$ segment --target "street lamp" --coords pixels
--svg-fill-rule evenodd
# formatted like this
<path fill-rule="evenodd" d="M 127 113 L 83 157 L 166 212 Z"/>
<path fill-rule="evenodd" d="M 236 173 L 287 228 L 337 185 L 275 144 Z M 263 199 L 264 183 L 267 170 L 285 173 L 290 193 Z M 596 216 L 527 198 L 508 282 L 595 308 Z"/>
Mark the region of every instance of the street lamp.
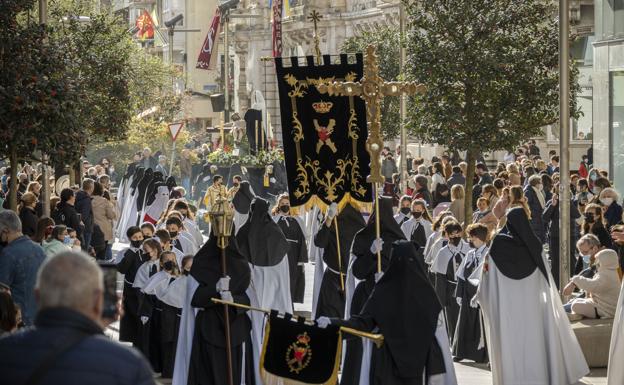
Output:
<path fill-rule="evenodd" d="M 179 14 L 168 20 L 164 23 L 168 30 L 169 44 L 169 57 L 170 65 L 173 66 L 173 48 L 174 32 L 176 24 L 182 22 L 183 18 L 183 14 Z M 172 72 L 171 81 L 173 89 L 175 85 L 175 77 Z"/>
<path fill-rule="evenodd" d="M 570 231 L 570 167 L 569 163 L 570 121 L 570 109 L 569 92 L 570 88 L 569 65 L 569 0 L 559 0 L 559 60 L 560 80 L 559 89 L 560 109 L 559 113 L 560 141 L 560 173 L 559 196 L 559 231 L 560 237 L 559 242 L 559 258 L 560 288 L 564 288 L 567 284 L 569 279 Z"/>

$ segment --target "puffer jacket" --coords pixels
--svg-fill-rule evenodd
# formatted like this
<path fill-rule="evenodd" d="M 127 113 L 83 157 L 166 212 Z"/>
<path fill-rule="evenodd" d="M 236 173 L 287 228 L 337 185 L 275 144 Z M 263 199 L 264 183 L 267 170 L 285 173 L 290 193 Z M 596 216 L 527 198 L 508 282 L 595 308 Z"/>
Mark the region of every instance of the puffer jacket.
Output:
<path fill-rule="evenodd" d="M 616 252 L 610 249 L 605 249 L 596 254 L 598 266 L 597 272 L 593 278 L 589 279 L 579 275 L 574 276 L 571 280 L 579 289 L 584 290 L 589 293 L 598 311 L 599 315 L 603 318 L 613 318 L 616 310 L 621 284 L 617 271 L 618 263 L 618 256 Z"/>

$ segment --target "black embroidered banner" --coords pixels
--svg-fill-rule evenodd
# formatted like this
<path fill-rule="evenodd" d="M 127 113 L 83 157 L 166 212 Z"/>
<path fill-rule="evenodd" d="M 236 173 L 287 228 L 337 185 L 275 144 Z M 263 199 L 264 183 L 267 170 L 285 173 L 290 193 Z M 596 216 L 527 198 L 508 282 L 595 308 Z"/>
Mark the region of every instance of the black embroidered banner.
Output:
<path fill-rule="evenodd" d="M 336 384 L 341 355 L 342 337 L 338 326 L 330 325 L 325 329 L 293 320 L 291 315 L 287 314 L 283 319 L 274 312 L 270 315 L 266 328 L 262 354 L 260 361 L 260 370 L 264 383 L 277 383 L 277 377 L 284 384 L 325 384 L 332 385 Z"/>
<path fill-rule="evenodd" d="M 281 111 L 282 134 L 291 206 L 325 206 L 335 202 L 341 204 L 348 202 L 357 203 L 372 203 L 372 191 L 370 185 L 366 183 L 366 178 L 370 171 L 370 158 L 365 145 L 367 136 L 366 109 L 364 101 L 360 97 L 332 96 L 319 93 L 316 87 L 320 83 L 338 81 L 359 81 L 363 75 L 363 55 L 357 54 L 354 63 L 348 63 L 348 55 L 340 55 L 340 63 L 331 63 L 328 55 L 324 56 L 323 65 L 315 65 L 313 57 L 307 57 L 307 66 L 298 66 L 299 58 L 293 57 L 286 63 L 283 58 L 276 58 L 276 68 Z"/>

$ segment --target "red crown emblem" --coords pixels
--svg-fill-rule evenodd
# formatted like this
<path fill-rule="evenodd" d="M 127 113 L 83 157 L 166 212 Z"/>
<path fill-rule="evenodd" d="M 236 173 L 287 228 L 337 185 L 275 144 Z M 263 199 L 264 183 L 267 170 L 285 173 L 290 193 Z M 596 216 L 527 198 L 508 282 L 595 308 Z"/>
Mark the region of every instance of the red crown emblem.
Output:
<path fill-rule="evenodd" d="M 305 333 L 297 336 L 297 341 L 300 343 L 305 344 L 307 345 L 310 341 L 310 337 L 304 332 Z"/>
<path fill-rule="evenodd" d="M 331 109 L 333 106 L 333 102 L 328 102 L 322 101 L 320 102 L 316 102 L 312 104 L 313 109 L 318 113 L 323 114 L 328 113 Z"/>

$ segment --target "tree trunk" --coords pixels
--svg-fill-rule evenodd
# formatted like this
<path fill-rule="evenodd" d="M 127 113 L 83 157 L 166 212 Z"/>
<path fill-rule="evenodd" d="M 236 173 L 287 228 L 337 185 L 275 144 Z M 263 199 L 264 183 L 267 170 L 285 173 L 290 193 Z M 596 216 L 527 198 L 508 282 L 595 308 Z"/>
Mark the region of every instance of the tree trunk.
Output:
<path fill-rule="evenodd" d="M 17 213 L 17 193 L 19 185 L 18 174 L 18 158 L 16 149 L 11 149 L 9 158 L 11 170 L 9 192 L 9 208 Z"/>
<path fill-rule="evenodd" d="M 472 219 L 473 209 L 472 211 L 473 201 L 473 196 L 472 192 L 474 183 L 473 183 L 475 174 L 476 158 L 476 151 L 473 149 L 468 149 L 466 155 L 467 171 L 465 187 L 465 205 L 464 209 L 465 215 L 465 220 L 464 227 L 471 223 Z"/>

